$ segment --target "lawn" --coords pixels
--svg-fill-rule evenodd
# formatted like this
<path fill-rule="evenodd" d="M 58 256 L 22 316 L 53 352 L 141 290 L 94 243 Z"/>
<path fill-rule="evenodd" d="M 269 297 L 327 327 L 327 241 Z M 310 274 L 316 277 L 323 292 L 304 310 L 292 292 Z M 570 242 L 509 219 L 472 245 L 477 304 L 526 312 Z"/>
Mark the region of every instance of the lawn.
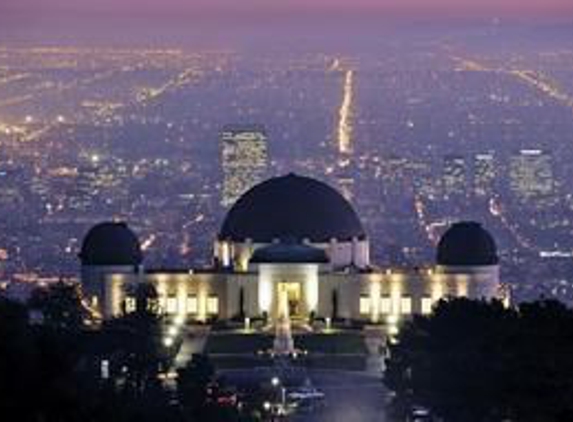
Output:
<path fill-rule="evenodd" d="M 205 346 L 205 353 L 210 354 L 254 354 L 261 350 L 267 350 L 272 348 L 273 340 L 273 336 L 265 334 L 218 333 L 210 335 Z"/>
<path fill-rule="evenodd" d="M 367 353 L 363 338 L 360 333 L 350 332 L 340 332 L 331 334 L 305 334 L 295 336 L 295 346 L 300 349 L 313 353 L 333 355 L 342 354 L 365 354 Z M 273 336 L 268 334 L 263 334 L 255 333 L 251 334 L 231 333 L 212 333 L 208 339 L 205 348 L 205 352 L 209 354 L 256 354 L 258 351 L 271 349 L 273 344 Z"/>
<path fill-rule="evenodd" d="M 295 343 L 298 348 L 306 350 L 310 353 L 316 353 L 333 355 L 340 354 L 366 354 L 367 352 L 363 337 L 360 333 L 356 333 L 342 332 L 344 333 L 326 334 L 312 334 L 302 335 L 295 337 Z"/>

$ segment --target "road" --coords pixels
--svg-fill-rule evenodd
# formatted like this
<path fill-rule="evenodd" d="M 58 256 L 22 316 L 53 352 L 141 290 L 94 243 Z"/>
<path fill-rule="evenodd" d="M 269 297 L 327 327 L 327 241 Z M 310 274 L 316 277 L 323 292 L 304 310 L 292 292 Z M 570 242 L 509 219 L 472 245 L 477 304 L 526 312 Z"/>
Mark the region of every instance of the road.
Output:
<path fill-rule="evenodd" d="M 338 371 L 332 370 L 308 370 L 307 375 L 314 386 L 326 394 L 326 405 L 324 409 L 311 413 L 294 415 L 289 418 L 290 421 L 303 422 L 392 422 L 386 417 L 385 405 L 388 399 L 388 391 L 383 385 L 380 378 L 361 372 Z M 221 373 L 231 384 L 235 383 L 243 385 L 248 382 L 255 383 L 260 382 L 261 371 L 250 369 L 248 370 L 235 370 L 225 371 Z"/>
<path fill-rule="evenodd" d="M 310 375 L 314 385 L 326 394 L 327 404 L 321 412 L 305 415 L 298 415 L 291 419 L 294 421 L 355 422 L 390 422 L 386 416 L 385 405 L 388 398 L 388 391 L 383 385 L 380 378 L 364 374 L 338 371 L 314 371 Z"/>

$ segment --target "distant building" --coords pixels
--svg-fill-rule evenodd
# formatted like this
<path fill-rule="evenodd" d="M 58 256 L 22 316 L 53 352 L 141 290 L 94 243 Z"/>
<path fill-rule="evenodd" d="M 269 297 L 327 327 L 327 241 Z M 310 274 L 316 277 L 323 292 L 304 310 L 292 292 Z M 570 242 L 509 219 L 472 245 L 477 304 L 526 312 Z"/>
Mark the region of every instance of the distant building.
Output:
<path fill-rule="evenodd" d="M 523 149 L 510 157 L 509 173 L 510 181 L 510 188 L 517 198 L 523 202 L 526 202 L 533 199 L 538 199 L 550 196 L 553 192 L 554 188 L 554 179 L 551 154 L 542 150 L 534 149 Z"/>
<path fill-rule="evenodd" d="M 312 317 L 328 317 L 375 322 L 396 321 L 417 314 L 428 314 L 438 300 L 449 297 L 504 298 L 499 279 L 498 257 L 494 240 L 478 223 L 466 222 L 455 224 L 444 234 L 438 246 L 436 262 L 422 268 L 379 268 L 370 263 L 370 242 L 356 213 L 342 195 L 328 185 L 313 179 L 291 174 L 268 180 L 256 186 L 240 198 L 229 211 L 214 242 L 213 266 L 206 270 L 188 269 L 175 271 L 144 269 L 141 248 L 133 232 L 124 223 L 103 223 L 92 228 L 84 240 L 80 256 L 82 267 L 82 282 L 86 298 L 107 319 L 133 308 L 134 298 L 130 297 L 131 285 L 145 281 L 156 285 L 161 310 L 169 316 L 204 321 L 214 318 L 225 319 L 241 316 L 254 318 L 266 315 L 272 322 L 277 315 L 278 303 L 286 299 L 293 320 L 305 322 Z"/>
<path fill-rule="evenodd" d="M 493 191 L 496 175 L 495 158 L 493 153 L 483 153 L 474 155 L 474 193 L 478 196 L 489 196 Z"/>
<path fill-rule="evenodd" d="M 464 157 L 451 155 L 444 157 L 443 172 L 443 192 L 445 196 L 457 195 L 461 195 L 466 192 L 467 174 L 467 167 Z"/>
<path fill-rule="evenodd" d="M 244 193 L 266 177 L 268 162 L 268 154 L 267 135 L 262 127 L 254 126 L 243 126 L 241 127 L 227 127 L 220 133 L 221 153 L 221 161 L 223 177 L 223 184 L 221 204 L 225 207 L 231 206 Z"/>

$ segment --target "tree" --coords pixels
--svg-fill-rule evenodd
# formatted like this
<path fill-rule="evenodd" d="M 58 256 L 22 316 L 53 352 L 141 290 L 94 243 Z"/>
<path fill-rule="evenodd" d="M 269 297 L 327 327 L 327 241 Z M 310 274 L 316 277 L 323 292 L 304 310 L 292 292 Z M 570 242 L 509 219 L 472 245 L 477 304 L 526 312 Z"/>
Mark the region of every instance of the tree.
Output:
<path fill-rule="evenodd" d="M 132 293 L 135 299 L 135 313 L 142 317 L 157 317 L 159 310 L 158 294 L 154 285 L 150 283 L 138 283 L 132 289 Z"/>
<path fill-rule="evenodd" d="M 77 384 L 74 372 L 78 359 L 77 337 L 70 335 L 69 331 L 47 325 L 33 326 L 29 324 L 27 310 L 24 305 L 0 296 L 0 398 L 0 418 L 7 419 L 17 414 L 18 420 L 29 421 L 69 421 L 81 419 L 82 405 L 77 392 Z"/>
<path fill-rule="evenodd" d="M 573 364 L 570 357 L 573 352 L 573 312 L 557 302 L 546 301 L 523 305 L 516 309 L 504 308 L 500 302 L 471 301 L 465 298 L 441 302 L 430 317 L 418 316 L 404 326 L 391 350 L 384 382 L 396 393 L 394 408 L 398 413 L 404 413 L 414 404 L 422 405 L 430 408 L 447 422 L 460 420 L 472 422 L 512 420 L 531 422 L 565 421 L 573 415 L 570 399 L 573 395 Z"/>
<path fill-rule="evenodd" d="M 89 315 L 81 300 L 81 294 L 78 285 L 63 282 L 59 282 L 46 288 L 41 288 L 34 290 L 28 304 L 31 309 L 41 312 L 45 324 L 55 328 L 78 331 L 83 327 L 84 319 Z"/>
<path fill-rule="evenodd" d="M 23 400 L 27 388 L 34 376 L 37 357 L 35 351 L 32 332 L 28 324 L 27 310 L 23 305 L 0 296 L 0 398 L 0 414 L 3 418 L 25 404 Z"/>
<path fill-rule="evenodd" d="M 147 388 L 151 387 L 158 383 L 158 373 L 167 366 L 168 355 L 163 344 L 163 321 L 158 312 L 157 301 L 157 293 L 154 286 L 149 283 L 141 283 L 136 285 L 133 292 L 136 304 L 135 311 L 123 315 L 105 324 L 104 329 L 108 338 L 115 338 L 122 358 L 122 366 L 127 367 L 127 378 L 126 387 L 133 393 L 137 395 L 143 394 Z"/>
<path fill-rule="evenodd" d="M 187 366 L 178 370 L 177 387 L 179 400 L 185 411 L 185 413 L 193 418 L 199 418 L 203 413 L 207 404 L 207 388 L 209 384 L 213 379 L 215 373 L 214 368 L 207 355 L 199 354 L 194 354 Z"/>

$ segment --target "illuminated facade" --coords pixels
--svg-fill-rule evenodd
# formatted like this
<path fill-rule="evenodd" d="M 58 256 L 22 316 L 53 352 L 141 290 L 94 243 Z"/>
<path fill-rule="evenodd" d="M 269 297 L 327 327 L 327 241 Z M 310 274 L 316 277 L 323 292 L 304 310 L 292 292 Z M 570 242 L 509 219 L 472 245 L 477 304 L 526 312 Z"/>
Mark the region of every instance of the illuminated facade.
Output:
<path fill-rule="evenodd" d="M 158 293 L 160 309 L 171 317 L 181 316 L 191 320 L 228 319 L 238 317 L 264 317 L 273 321 L 277 316 L 279 298 L 287 298 L 289 314 L 294 321 L 307 321 L 311 317 L 324 317 L 377 322 L 393 321 L 413 315 L 430 313 L 434 304 L 444 297 L 503 298 L 500 286 L 498 261 L 495 243 L 489 234 L 477 223 L 461 223 L 453 225 L 443 237 L 439 245 L 435 264 L 409 270 L 373 267 L 369 259 L 369 241 L 358 218 L 346 200 L 336 190 L 318 181 L 293 174 L 265 181 L 247 193 L 231 208 L 214 243 L 213 266 L 210 270 L 158 271 L 143 268 L 141 251 L 136 237 L 126 225 L 121 223 L 104 223 L 93 228 L 86 237 L 80 256 L 82 263 L 82 281 L 85 293 L 92 305 L 98 308 L 104 318 L 109 318 L 130 310 L 134 302 L 129 287 L 141 282 L 153 282 Z"/>
<path fill-rule="evenodd" d="M 267 169 L 267 135 L 263 129 L 255 126 L 250 127 L 229 127 L 224 129 L 220 135 L 222 167 L 223 171 L 222 206 L 228 207 L 235 203 L 246 191 L 264 179 Z"/>

